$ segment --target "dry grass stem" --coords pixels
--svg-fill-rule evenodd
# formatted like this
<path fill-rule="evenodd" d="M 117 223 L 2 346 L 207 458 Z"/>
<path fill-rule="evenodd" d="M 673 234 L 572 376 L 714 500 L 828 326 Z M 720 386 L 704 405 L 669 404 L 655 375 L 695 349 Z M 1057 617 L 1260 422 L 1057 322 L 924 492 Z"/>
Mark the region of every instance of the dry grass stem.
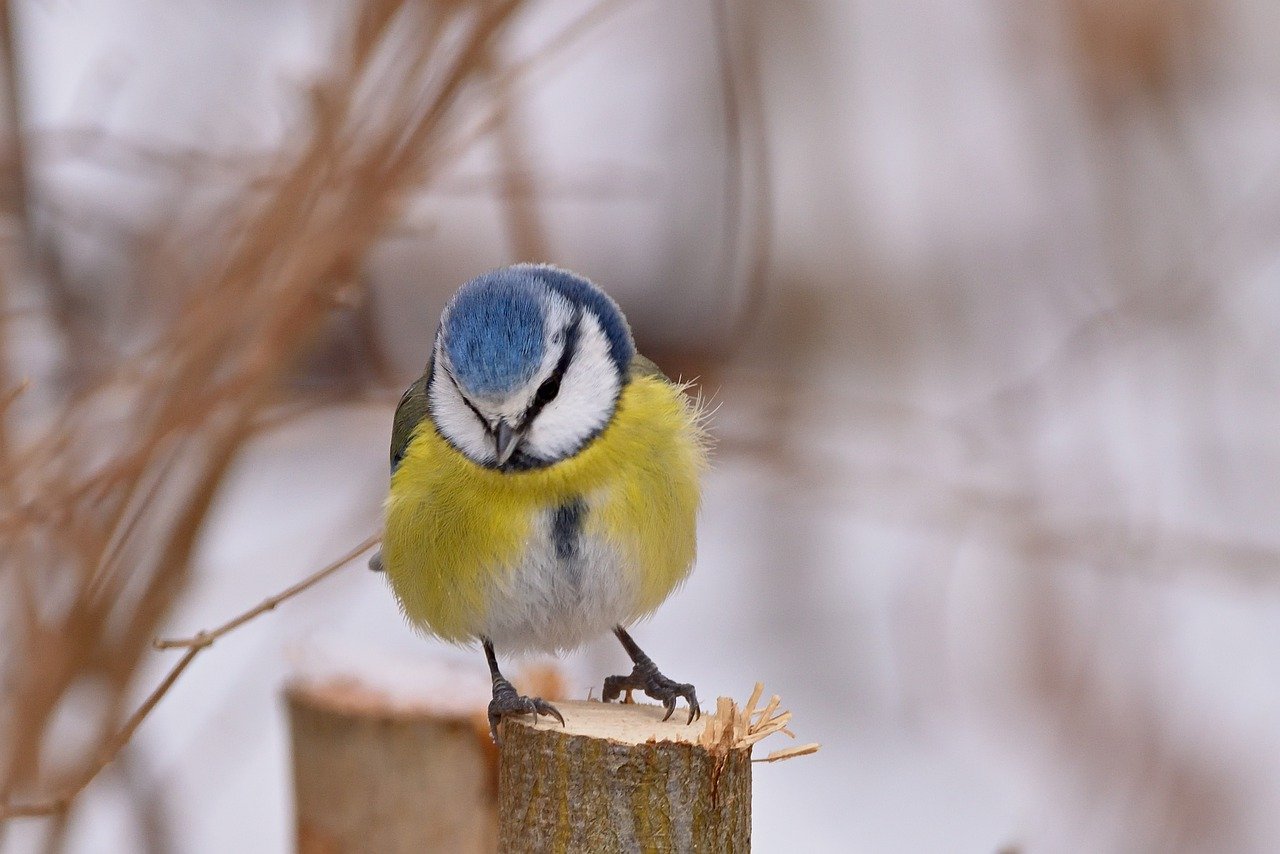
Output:
<path fill-rule="evenodd" d="M 65 811 L 71 804 L 73 800 L 96 776 L 99 772 L 114 760 L 122 748 L 127 744 L 143 721 L 171 688 L 204 647 L 191 647 L 180 659 L 126 721 L 119 731 L 100 746 L 91 762 L 61 793 L 46 800 L 32 803 L 0 804 L 0 821 L 18 817 L 33 817 L 51 815 Z"/>
<path fill-rule="evenodd" d="M 328 577 L 378 541 L 372 536 L 342 559 L 216 628 L 185 640 L 160 641 L 161 648 L 184 648 L 183 656 L 135 711 L 125 704 L 144 655 L 192 576 L 192 557 L 227 474 L 247 442 L 278 421 L 290 374 L 334 311 L 349 303 L 354 271 L 382 237 L 397 227 L 406 201 L 429 186 L 500 119 L 503 105 L 490 102 L 496 81 L 515 87 L 525 72 L 590 31 L 610 2 L 588 12 L 530 58 L 502 67 L 500 43 L 526 0 L 422 4 L 403 0 L 367 0 L 354 7 L 345 42 L 335 49 L 325 75 L 305 93 L 305 117 L 279 152 L 214 163 L 220 177 L 241 179 L 239 187 L 212 215 L 179 211 L 156 232 L 136 241 L 153 248 L 157 260 L 132 287 L 140 326 L 123 342 L 64 348 L 61 374 L 75 380 L 60 386 L 50 381 L 33 404 L 11 378 L 0 386 L 0 621 L 9 633 L 0 662 L 7 703 L 0 711 L 0 818 L 68 813 L 80 791 L 116 756 L 197 654 L 223 635 Z M 105 685 L 82 724 L 97 740 L 56 763 L 49 761 L 52 724 L 70 693 L 85 684 Z M 165 153 L 165 168 L 185 172 L 211 167 Z M 162 168 L 151 152 L 118 145 L 143 168 Z M 0 361 L 0 379 L 16 376 Z"/>

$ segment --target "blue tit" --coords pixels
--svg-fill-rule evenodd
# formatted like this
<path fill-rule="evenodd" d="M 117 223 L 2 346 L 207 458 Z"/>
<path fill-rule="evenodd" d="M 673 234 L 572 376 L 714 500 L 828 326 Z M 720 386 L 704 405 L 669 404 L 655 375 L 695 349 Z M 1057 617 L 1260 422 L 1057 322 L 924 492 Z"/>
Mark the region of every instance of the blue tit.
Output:
<path fill-rule="evenodd" d="M 606 678 L 602 697 L 607 702 L 635 689 L 663 702 L 668 719 L 683 697 L 691 721 L 700 714 L 694 686 L 665 678 L 626 629 L 654 611 L 689 574 L 696 554 L 695 520 L 707 455 L 700 407 L 636 350 L 629 327 L 615 301 L 587 279 L 553 266 L 521 264 L 488 272 L 462 285 L 443 311 L 427 370 L 405 393 L 396 409 L 391 444 L 391 479 L 382 552 L 371 565 L 384 570 L 405 615 L 415 626 L 446 641 L 484 646 L 494 691 L 488 712 L 493 737 L 503 716 L 534 713 L 564 720 L 551 703 L 519 695 L 499 671 L 495 650 L 565 652 L 609 630 L 616 634 L 635 666 L 630 674 Z"/>

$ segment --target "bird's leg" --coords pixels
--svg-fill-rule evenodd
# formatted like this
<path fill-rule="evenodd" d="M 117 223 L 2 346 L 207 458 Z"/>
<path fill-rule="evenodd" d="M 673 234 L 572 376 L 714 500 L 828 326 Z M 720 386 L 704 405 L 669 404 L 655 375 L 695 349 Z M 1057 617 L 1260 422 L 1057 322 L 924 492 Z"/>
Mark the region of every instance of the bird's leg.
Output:
<path fill-rule="evenodd" d="M 630 675 L 611 676 L 605 679 L 602 697 L 603 701 L 608 702 L 618 699 L 623 691 L 642 690 L 651 698 L 661 701 L 666 709 L 665 721 L 672 716 L 678 698 L 685 698 L 689 711 L 688 723 L 701 716 L 694 686 L 686 683 L 677 683 L 662 674 L 651 659 L 641 650 L 625 629 L 618 625 L 613 630 L 635 665 Z"/>
<path fill-rule="evenodd" d="M 481 638 L 491 674 L 493 695 L 488 708 L 488 719 L 491 731 L 491 736 L 495 744 L 501 744 L 497 727 L 502 718 L 509 715 L 520 714 L 544 715 L 556 718 L 564 727 L 565 721 L 560 712 L 551 704 L 540 698 L 531 698 L 519 695 L 513 686 L 499 671 L 492 642 L 487 638 Z"/>

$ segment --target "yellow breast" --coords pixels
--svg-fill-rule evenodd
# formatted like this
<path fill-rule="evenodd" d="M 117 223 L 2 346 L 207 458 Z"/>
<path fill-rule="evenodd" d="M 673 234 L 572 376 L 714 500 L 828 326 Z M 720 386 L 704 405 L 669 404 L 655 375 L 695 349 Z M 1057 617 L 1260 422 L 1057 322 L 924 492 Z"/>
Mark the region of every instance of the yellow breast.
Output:
<path fill-rule="evenodd" d="M 651 612 L 688 575 L 696 550 L 695 520 L 699 497 L 699 477 L 707 461 L 697 410 L 678 387 L 658 377 L 637 376 L 624 388 L 613 420 L 599 436 L 575 456 L 540 470 L 504 474 L 471 462 L 440 437 L 428 419 L 423 419 L 393 477 L 386 507 L 386 528 L 382 554 L 388 577 L 406 615 L 418 625 L 447 640 L 464 641 L 475 637 L 486 613 L 486 591 L 516 570 L 529 544 L 537 516 L 578 496 L 592 496 L 592 511 L 584 521 L 584 531 L 612 543 L 638 581 L 639 599 L 633 619 Z"/>

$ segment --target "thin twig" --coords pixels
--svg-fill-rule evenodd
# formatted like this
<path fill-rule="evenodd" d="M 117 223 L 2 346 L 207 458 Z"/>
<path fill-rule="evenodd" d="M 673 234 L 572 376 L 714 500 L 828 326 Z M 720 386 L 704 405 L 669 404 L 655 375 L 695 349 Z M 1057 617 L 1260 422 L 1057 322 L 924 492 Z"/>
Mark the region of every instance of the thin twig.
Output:
<path fill-rule="evenodd" d="M 499 74 L 498 45 L 489 42 L 483 61 L 489 71 L 496 110 L 495 143 L 504 167 L 501 173 L 504 182 L 499 195 L 502 200 L 509 247 L 516 261 L 546 261 L 551 259 L 550 242 L 540 215 L 527 144 L 527 134 L 522 134 L 519 129 L 520 103 L 515 96 L 513 81 Z"/>
<path fill-rule="evenodd" d="M 153 643 L 157 649 L 184 648 L 185 653 L 112 738 L 102 745 L 92 763 L 68 786 L 59 794 L 43 801 L 23 804 L 0 804 L 0 822 L 13 818 L 46 816 L 63 812 L 81 791 L 113 760 L 131 739 L 144 720 L 164 697 L 195 658 L 222 636 L 315 585 L 348 564 L 380 541 L 381 535 L 372 535 L 342 556 L 308 577 L 213 630 L 200 632 L 192 638 L 181 640 L 158 640 Z"/>
<path fill-rule="evenodd" d="M 544 42 L 535 54 L 512 63 L 503 70 L 491 74 L 489 81 L 492 86 L 520 85 L 528 87 L 538 73 L 546 73 L 549 62 L 559 57 L 570 47 L 578 43 L 609 21 L 624 8 L 631 5 L 632 0 L 601 0 L 585 11 Z M 452 163 L 487 134 L 493 132 L 501 119 L 501 109 L 491 105 L 479 119 L 467 126 L 460 135 L 442 144 L 437 153 L 441 163 Z"/>
<path fill-rule="evenodd" d="M 16 805 L 0 804 L 0 822 L 12 818 L 52 815 L 66 809 L 77 795 L 113 760 L 132 737 L 143 721 L 170 689 L 203 648 L 194 646 L 187 651 L 115 735 L 101 747 L 92 764 L 82 772 L 78 778 L 60 794 L 44 801 Z"/>
<path fill-rule="evenodd" d="M 331 563 L 281 592 L 266 599 L 214 629 L 201 631 L 192 637 L 177 639 L 155 639 L 152 644 L 157 650 L 179 649 L 197 650 L 207 648 L 218 639 L 260 615 L 274 609 L 282 603 L 314 586 L 347 565 L 380 541 L 382 535 L 374 534 Z"/>

